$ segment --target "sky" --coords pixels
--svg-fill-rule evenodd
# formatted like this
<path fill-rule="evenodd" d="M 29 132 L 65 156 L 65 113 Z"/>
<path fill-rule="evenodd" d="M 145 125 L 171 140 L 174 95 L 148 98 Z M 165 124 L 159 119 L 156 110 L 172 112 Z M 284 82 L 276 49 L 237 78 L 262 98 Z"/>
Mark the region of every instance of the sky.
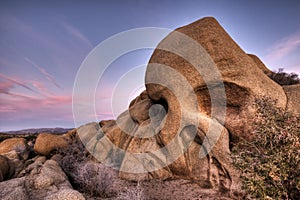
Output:
<path fill-rule="evenodd" d="M 239 1 L 227 0 L 203 1 L 151 0 L 153 1 L 139 0 L 64 1 L 30 1 L 1 0 L 0 6 L 0 131 L 16 130 L 27 128 L 56 127 L 74 127 L 72 108 L 72 93 L 75 79 L 79 69 L 84 60 L 97 45 L 113 35 L 135 28 L 148 27 L 158 27 L 172 29 L 185 25 L 207 16 L 214 16 L 219 22 L 244 51 L 257 55 L 272 71 L 282 67 L 288 72 L 295 72 L 300 74 L 300 1 Z M 121 76 L 138 65 L 146 65 L 154 49 L 146 49 L 129 53 L 119 58 L 111 64 L 100 81 L 95 95 L 97 120 L 115 118 L 110 108 L 111 94 Z M 127 103 L 143 89 L 142 85 L 134 91 L 129 92 L 119 100 Z M 137 77 L 144 77 L 144 71 L 138 71 Z"/>

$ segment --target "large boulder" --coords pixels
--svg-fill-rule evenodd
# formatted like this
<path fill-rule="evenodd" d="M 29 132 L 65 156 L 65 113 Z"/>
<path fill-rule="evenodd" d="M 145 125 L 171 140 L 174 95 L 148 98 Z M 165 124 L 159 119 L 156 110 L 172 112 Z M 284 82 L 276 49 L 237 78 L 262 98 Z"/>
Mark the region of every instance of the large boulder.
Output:
<path fill-rule="evenodd" d="M 198 98 L 198 104 L 200 108 L 200 112 L 211 116 L 212 101 L 214 101 L 216 111 L 212 118 L 219 118 L 218 113 L 223 114 L 218 108 L 223 106 L 222 92 L 224 84 L 226 95 L 226 102 L 227 106 L 225 126 L 229 131 L 234 140 L 240 137 L 248 138 L 253 111 L 252 105 L 255 98 L 261 98 L 265 96 L 278 101 L 277 107 L 285 108 L 286 104 L 286 97 L 282 88 L 266 76 L 261 68 L 262 64 L 256 65 L 260 62 L 253 56 L 248 56 L 235 42 L 213 17 L 208 17 L 177 29 L 166 37 L 157 47 L 150 59 L 146 74 L 146 86 L 149 97 L 155 101 L 162 99 L 166 101 L 168 105 L 174 105 L 176 99 L 169 89 L 171 86 L 176 88 L 181 86 L 177 79 L 167 74 L 164 66 L 168 66 L 187 79 L 188 83 L 196 94 Z M 174 122 L 171 124 L 178 124 L 180 117 L 174 117 L 180 115 L 181 106 L 175 106 L 168 118 Z M 158 75 L 168 83 L 167 88 L 160 85 L 151 83 L 152 79 L 157 79 Z M 222 80 L 216 80 L 219 71 Z M 177 96 L 184 95 L 181 91 Z M 208 53 L 209 58 L 208 59 L 206 53 Z"/>
<path fill-rule="evenodd" d="M 49 133 L 40 133 L 37 138 L 34 147 L 34 151 L 39 154 L 42 155 L 48 156 L 49 155 L 54 151 L 60 149 L 66 148 L 72 140 L 71 139 L 69 134 L 63 135 L 57 135 Z"/>
<path fill-rule="evenodd" d="M 146 90 L 130 103 L 128 110 L 119 115 L 115 121 L 111 120 L 88 124 L 77 129 L 77 133 L 84 144 L 93 156 L 103 163 L 120 170 L 119 177 L 130 180 L 181 178 L 190 180 L 205 188 L 213 188 L 223 192 L 239 189 L 239 174 L 232 166 L 230 155 L 230 142 L 236 143 L 241 137 L 248 140 L 252 139 L 251 130 L 251 124 L 255 111 L 254 103 L 256 98 L 262 98 L 266 96 L 277 101 L 277 107 L 285 108 L 287 103 L 286 95 L 281 87 L 270 79 L 264 72 L 262 64 L 253 56 L 248 56 L 230 37 L 214 18 L 206 18 L 177 29 L 160 42 L 153 54 L 149 62 L 146 73 Z"/>

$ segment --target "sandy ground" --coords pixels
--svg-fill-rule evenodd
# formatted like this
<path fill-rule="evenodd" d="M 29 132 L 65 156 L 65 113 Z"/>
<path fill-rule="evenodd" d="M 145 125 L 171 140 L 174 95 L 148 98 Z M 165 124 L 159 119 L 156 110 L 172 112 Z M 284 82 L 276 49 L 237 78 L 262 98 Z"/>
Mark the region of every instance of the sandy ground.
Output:
<path fill-rule="evenodd" d="M 221 200 L 238 199 L 230 197 L 228 194 L 221 194 L 217 192 L 212 189 L 205 189 L 198 187 L 200 186 L 187 180 L 168 180 L 166 181 L 153 180 L 149 181 L 140 182 L 140 186 L 143 191 L 144 200 L 204 200 L 217 199 Z M 114 186 L 114 187 L 118 188 L 123 191 L 128 190 L 136 190 L 137 186 L 137 183 L 126 181 L 119 180 L 121 181 Z M 89 200 L 113 200 L 118 199 L 117 197 L 107 198 L 98 198 L 85 196 Z M 127 198 L 130 199 L 132 198 Z"/>

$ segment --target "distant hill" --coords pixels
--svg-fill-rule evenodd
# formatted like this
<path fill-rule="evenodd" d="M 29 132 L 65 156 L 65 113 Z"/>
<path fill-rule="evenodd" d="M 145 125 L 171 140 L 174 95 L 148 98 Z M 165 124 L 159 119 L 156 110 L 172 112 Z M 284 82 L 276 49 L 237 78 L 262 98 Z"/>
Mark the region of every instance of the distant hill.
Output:
<path fill-rule="evenodd" d="M 68 132 L 68 131 L 74 129 L 72 128 L 61 128 L 58 127 L 54 128 L 36 128 L 19 130 L 15 131 L 10 131 L 4 132 L 2 133 L 11 134 L 37 134 L 43 132 L 47 132 L 51 133 L 60 134 Z"/>

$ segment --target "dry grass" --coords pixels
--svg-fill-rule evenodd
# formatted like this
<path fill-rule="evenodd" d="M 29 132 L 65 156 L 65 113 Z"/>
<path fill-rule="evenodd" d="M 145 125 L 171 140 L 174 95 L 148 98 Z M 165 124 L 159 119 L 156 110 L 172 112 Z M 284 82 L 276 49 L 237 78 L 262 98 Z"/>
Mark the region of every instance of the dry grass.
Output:
<path fill-rule="evenodd" d="M 90 156 L 83 145 L 79 142 L 75 142 L 69 146 L 65 149 L 58 152 L 62 155 L 59 161 L 62 168 L 67 175 L 73 187 L 77 190 L 90 196 L 106 198 L 109 197 L 116 196 L 116 193 L 112 191 L 113 186 L 114 182 L 112 171 L 111 169 L 99 163 L 92 161 Z"/>
<path fill-rule="evenodd" d="M 251 195 L 247 198 L 271 199 L 300 199 L 300 116 L 296 116 L 286 112 L 281 109 L 275 107 L 275 102 L 273 102 L 267 98 L 260 100 L 256 100 L 257 113 L 254 133 L 256 138 L 252 141 L 244 141 L 237 145 L 233 150 L 233 158 L 235 162 L 235 166 L 242 172 L 243 188 Z"/>

